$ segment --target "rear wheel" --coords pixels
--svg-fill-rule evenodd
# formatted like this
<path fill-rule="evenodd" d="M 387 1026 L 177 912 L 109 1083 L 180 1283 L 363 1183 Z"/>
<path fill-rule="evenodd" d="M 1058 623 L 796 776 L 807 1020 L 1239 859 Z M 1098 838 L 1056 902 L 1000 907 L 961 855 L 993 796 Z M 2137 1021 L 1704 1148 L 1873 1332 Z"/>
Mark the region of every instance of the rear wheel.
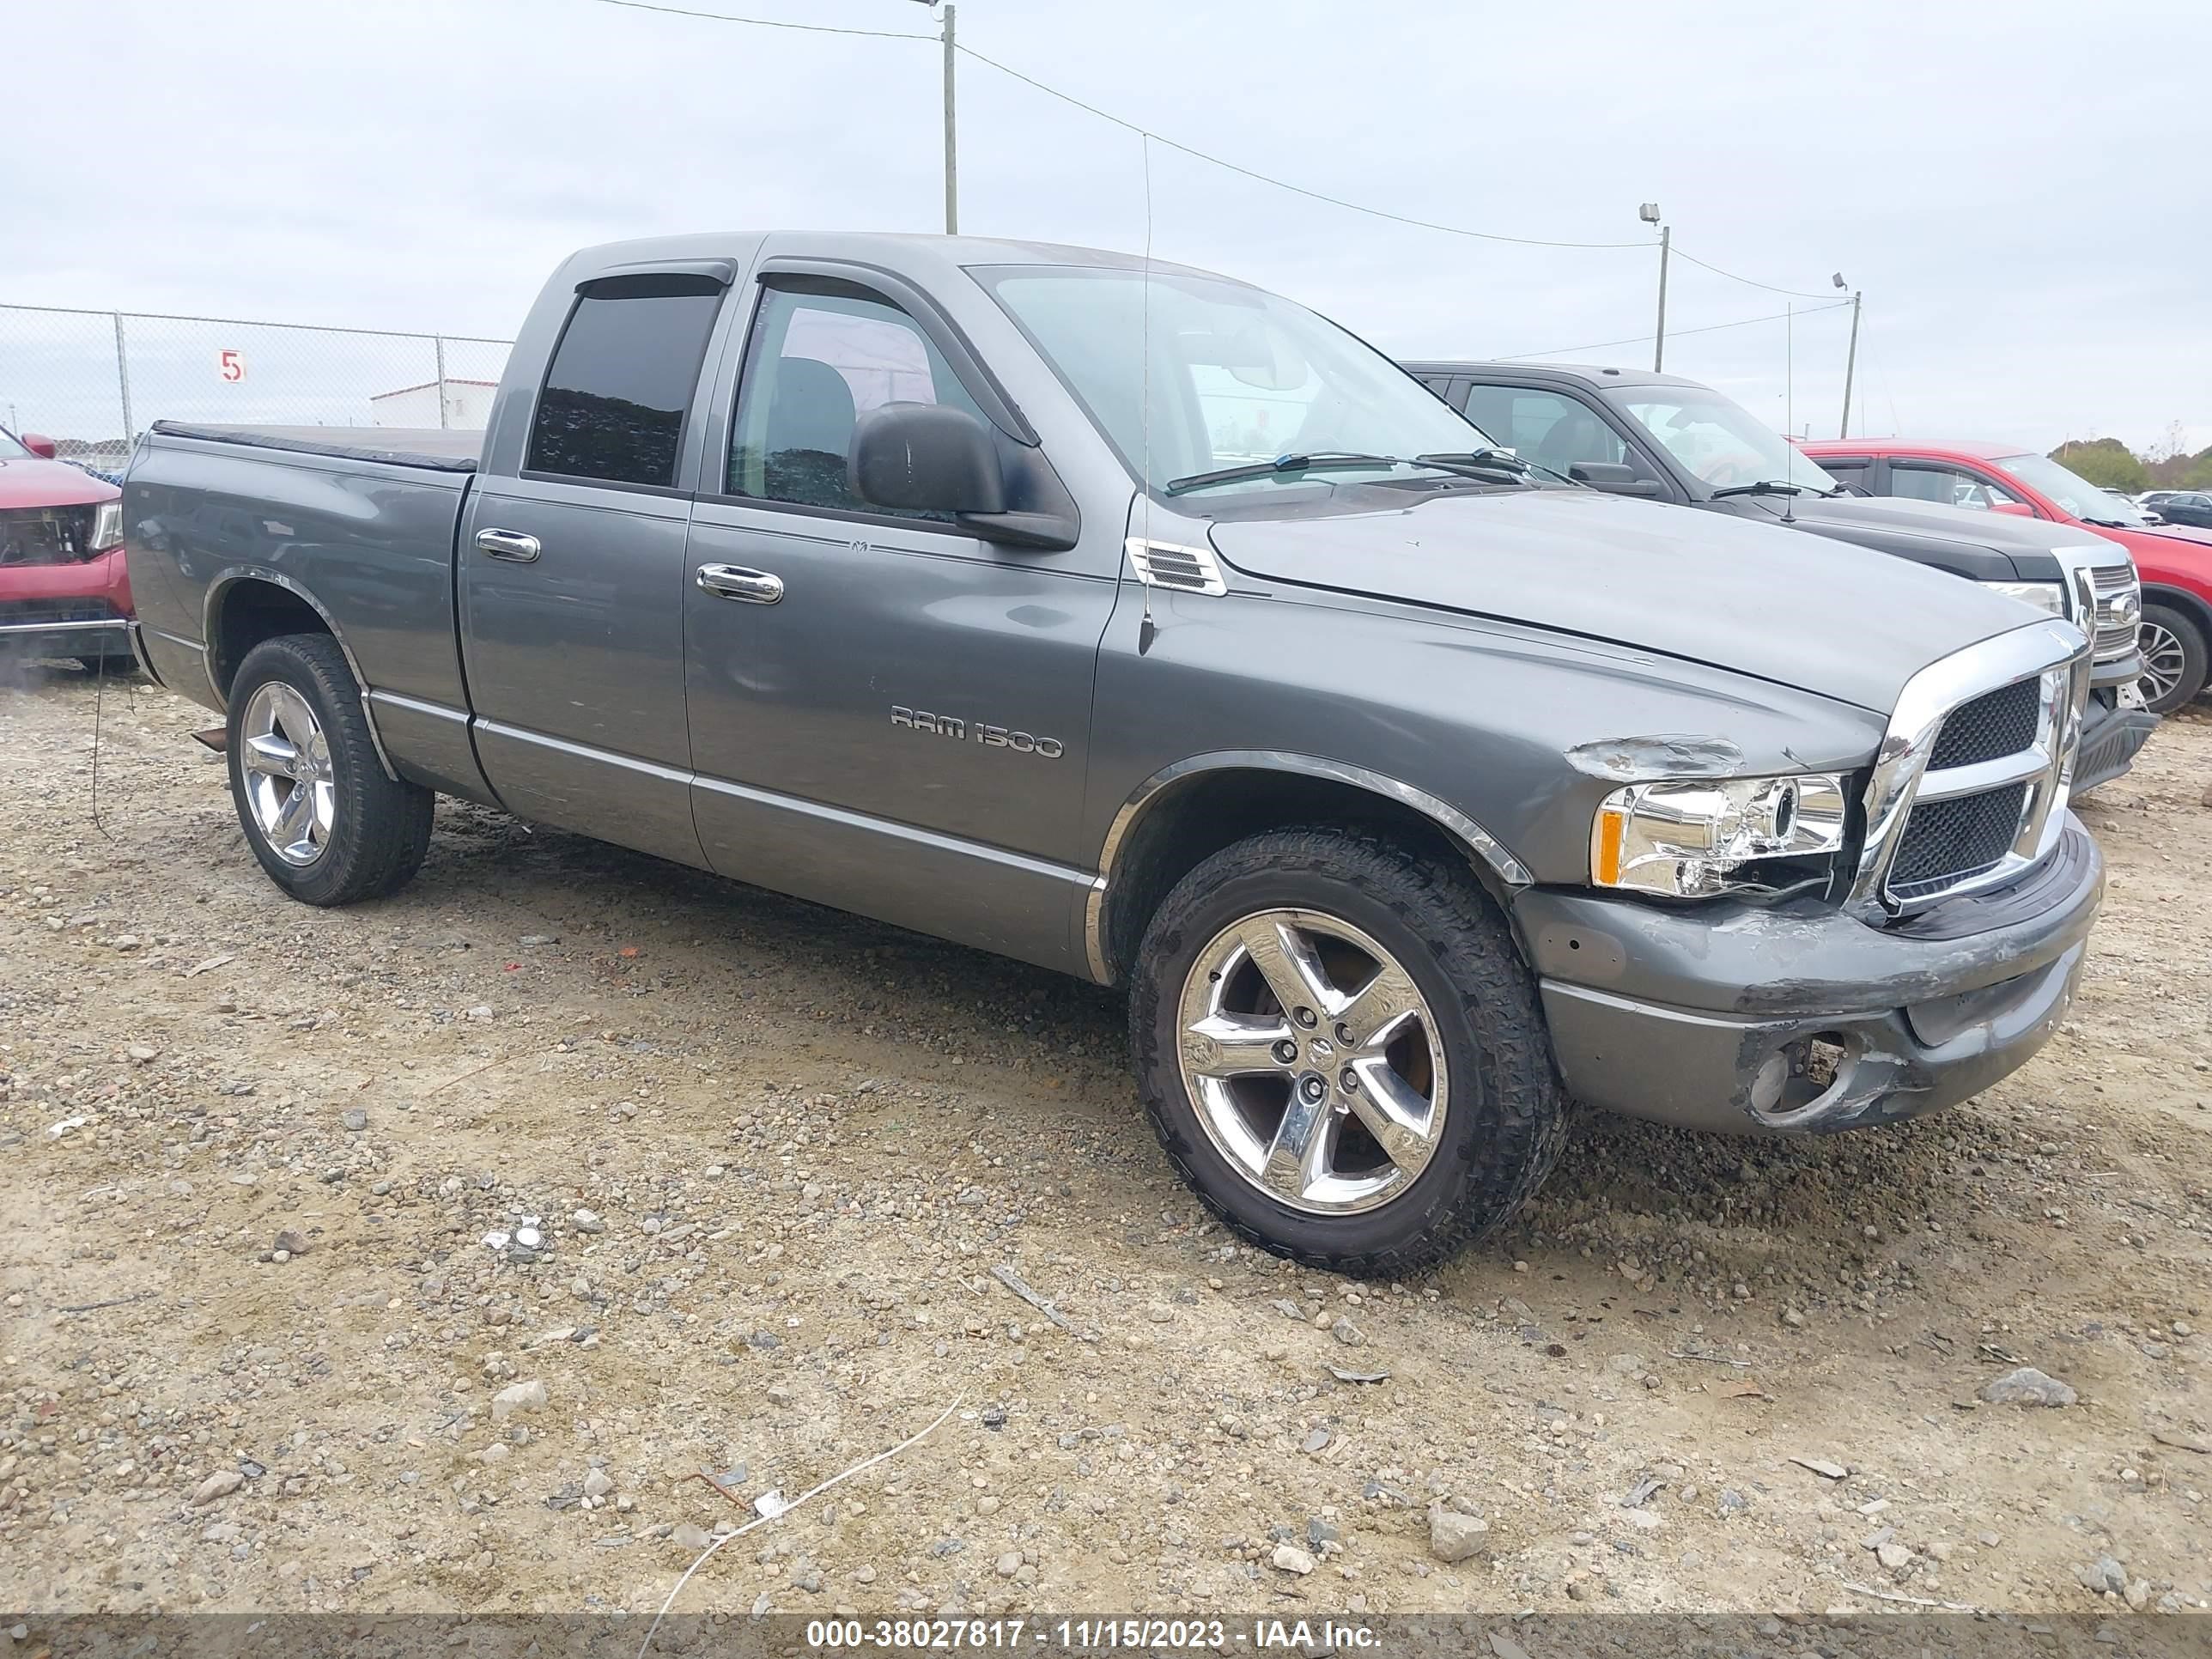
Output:
<path fill-rule="evenodd" d="M 234 801 L 249 845 L 269 877 L 291 896 L 312 905 L 333 906 L 389 893 L 413 876 L 427 852 L 434 799 L 430 790 L 389 777 L 382 768 L 349 665 L 334 638 L 304 633 L 267 640 L 246 654 L 230 688 L 227 749 Z"/>
<path fill-rule="evenodd" d="M 1247 1239 L 1294 1260 L 1363 1275 L 1394 1276 L 1424 1269 L 1502 1226 L 1542 1182 L 1563 1142 L 1567 1111 L 1533 988 L 1499 917 L 1466 872 L 1378 838 L 1336 830 L 1296 830 L 1255 836 L 1206 860 L 1175 888 L 1151 921 L 1133 979 L 1132 1018 L 1136 1065 L 1150 1116 L 1171 1160 L 1217 1216 Z"/>
<path fill-rule="evenodd" d="M 2145 670 L 2139 684 L 2148 708 L 2162 714 L 2188 704 L 2204 689 L 2208 672 L 2206 636 L 2194 619 L 2175 608 L 2153 601 L 2143 605 L 2139 641 Z"/>

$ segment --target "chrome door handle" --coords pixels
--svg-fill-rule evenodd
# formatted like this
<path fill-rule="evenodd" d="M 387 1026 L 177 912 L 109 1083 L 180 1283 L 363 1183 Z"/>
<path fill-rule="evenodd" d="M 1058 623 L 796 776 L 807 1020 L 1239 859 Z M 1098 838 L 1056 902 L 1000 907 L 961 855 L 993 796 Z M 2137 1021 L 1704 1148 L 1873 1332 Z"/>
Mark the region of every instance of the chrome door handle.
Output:
<path fill-rule="evenodd" d="M 489 556 L 517 562 L 536 562 L 543 550 L 538 539 L 535 536 L 495 528 L 483 528 L 477 532 L 475 539 L 477 549 Z"/>
<path fill-rule="evenodd" d="M 746 568 L 710 563 L 700 566 L 696 579 L 699 587 L 719 597 L 757 604 L 775 604 L 783 597 L 785 587 L 782 579 L 771 574 Z"/>

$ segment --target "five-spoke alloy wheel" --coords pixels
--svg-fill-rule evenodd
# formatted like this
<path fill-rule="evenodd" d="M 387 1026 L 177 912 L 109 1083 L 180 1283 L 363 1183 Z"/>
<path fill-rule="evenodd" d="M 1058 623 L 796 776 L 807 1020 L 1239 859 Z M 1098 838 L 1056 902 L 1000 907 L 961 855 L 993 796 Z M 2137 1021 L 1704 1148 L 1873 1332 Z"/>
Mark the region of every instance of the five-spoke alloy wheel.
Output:
<path fill-rule="evenodd" d="M 258 686 L 246 702 L 240 725 L 247 800 L 255 821 L 274 852 L 288 864 L 304 866 L 321 857 L 330 842 L 337 811 L 336 790 L 326 736 L 303 696 L 282 681 L 272 680 Z"/>
<path fill-rule="evenodd" d="M 1464 863 L 1376 832 L 1315 827 L 1254 835 L 1200 862 L 1156 908 L 1133 963 L 1131 1021 L 1136 1068 L 1149 1115 L 1172 1161 L 1213 1212 L 1243 1237 L 1292 1259 L 1366 1276 L 1394 1276 L 1423 1269 L 1501 1226 L 1540 1185 L 1563 1141 L 1567 1111 L 1534 989 L 1500 915 Z"/>
<path fill-rule="evenodd" d="M 247 842 L 266 873 L 289 895 L 313 905 L 337 905 L 389 892 L 414 875 L 428 848 L 434 799 L 431 790 L 390 775 L 376 748 L 359 685 L 337 640 L 326 634 L 299 634 L 264 640 L 245 655 L 228 686 L 228 753 L 233 795 Z"/>
<path fill-rule="evenodd" d="M 1386 1202 L 1425 1170 L 1434 1155 L 1449 1101 L 1448 1062 L 1426 1003 L 1406 971 L 1377 942 L 1350 924 L 1310 910 L 1272 909 L 1239 919 L 1200 951 L 1186 978 L 1181 1002 L 1181 1071 L 1202 1127 L 1231 1164 L 1264 1191 L 1294 1207 L 1322 1213 L 1352 1213 Z"/>

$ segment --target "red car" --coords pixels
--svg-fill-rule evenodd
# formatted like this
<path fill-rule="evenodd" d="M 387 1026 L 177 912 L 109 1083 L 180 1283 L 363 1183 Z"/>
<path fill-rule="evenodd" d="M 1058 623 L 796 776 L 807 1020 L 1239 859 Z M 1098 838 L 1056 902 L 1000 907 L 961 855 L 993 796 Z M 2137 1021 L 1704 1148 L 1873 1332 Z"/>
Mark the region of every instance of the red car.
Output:
<path fill-rule="evenodd" d="M 2186 704 L 2205 689 L 2212 638 L 2212 532 L 2175 526 L 2153 526 L 2130 502 L 2079 477 L 2062 465 L 2013 446 L 1974 442 L 1847 439 L 1802 442 L 1799 447 L 1838 479 L 1876 495 L 1910 497 L 2081 526 L 2128 549 L 2137 568 L 2142 591 L 2143 696 L 2148 707 L 2161 714 Z"/>
<path fill-rule="evenodd" d="M 54 441 L 33 433 L 19 437 L 0 428 L 0 659 L 74 658 L 94 671 L 109 660 L 127 661 L 132 655 L 128 628 L 133 612 L 123 548 L 121 491 L 112 484 L 56 459 Z"/>

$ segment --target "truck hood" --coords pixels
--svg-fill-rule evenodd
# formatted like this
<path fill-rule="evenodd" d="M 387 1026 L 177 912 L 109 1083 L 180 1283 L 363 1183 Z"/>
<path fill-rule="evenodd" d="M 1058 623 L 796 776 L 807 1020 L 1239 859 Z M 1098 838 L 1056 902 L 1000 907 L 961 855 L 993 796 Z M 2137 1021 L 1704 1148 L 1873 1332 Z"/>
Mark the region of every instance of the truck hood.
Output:
<path fill-rule="evenodd" d="M 1209 530 L 1215 549 L 1237 570 L 1276 581 L 1414 604 L 1589 637 L 1720 667 L 1888 714 L 1906 678 L 1936 659 L 2037 618 L 2031 607 L 1947 574 L 1845 544 L 1708 513 L 1571 489 L 1435 495 L 1413 504 L 1345 511 L 1354 491 L 1340 489 L 1325 516 L 1218 519 Z M 1388 497 L 1384 489 L 1359 489 L 1360 501 Z"/>
<path fill-rule="evenodd" d="M 0 510 L 94 504 L 118 498 L 121 492 L 114 486 L 64 463 L 34 458 L 0 458 Z"/>
<path fill-rule="evenodd" d="M 1795 527 L 1911 556 L 1914 550 L 1944 543 L 1978 549 L 2007 559 L 2021 555 L 2048 556 L 2059 548 L 2078 548 L 2094 543 L 2096 535 L 2076 527 L 1942 504 L 1893 498 L 1805 495 L 1787 502 Z M 1785 505 L 1783 498 L 1753 498 L 1779 522 Z"/>

